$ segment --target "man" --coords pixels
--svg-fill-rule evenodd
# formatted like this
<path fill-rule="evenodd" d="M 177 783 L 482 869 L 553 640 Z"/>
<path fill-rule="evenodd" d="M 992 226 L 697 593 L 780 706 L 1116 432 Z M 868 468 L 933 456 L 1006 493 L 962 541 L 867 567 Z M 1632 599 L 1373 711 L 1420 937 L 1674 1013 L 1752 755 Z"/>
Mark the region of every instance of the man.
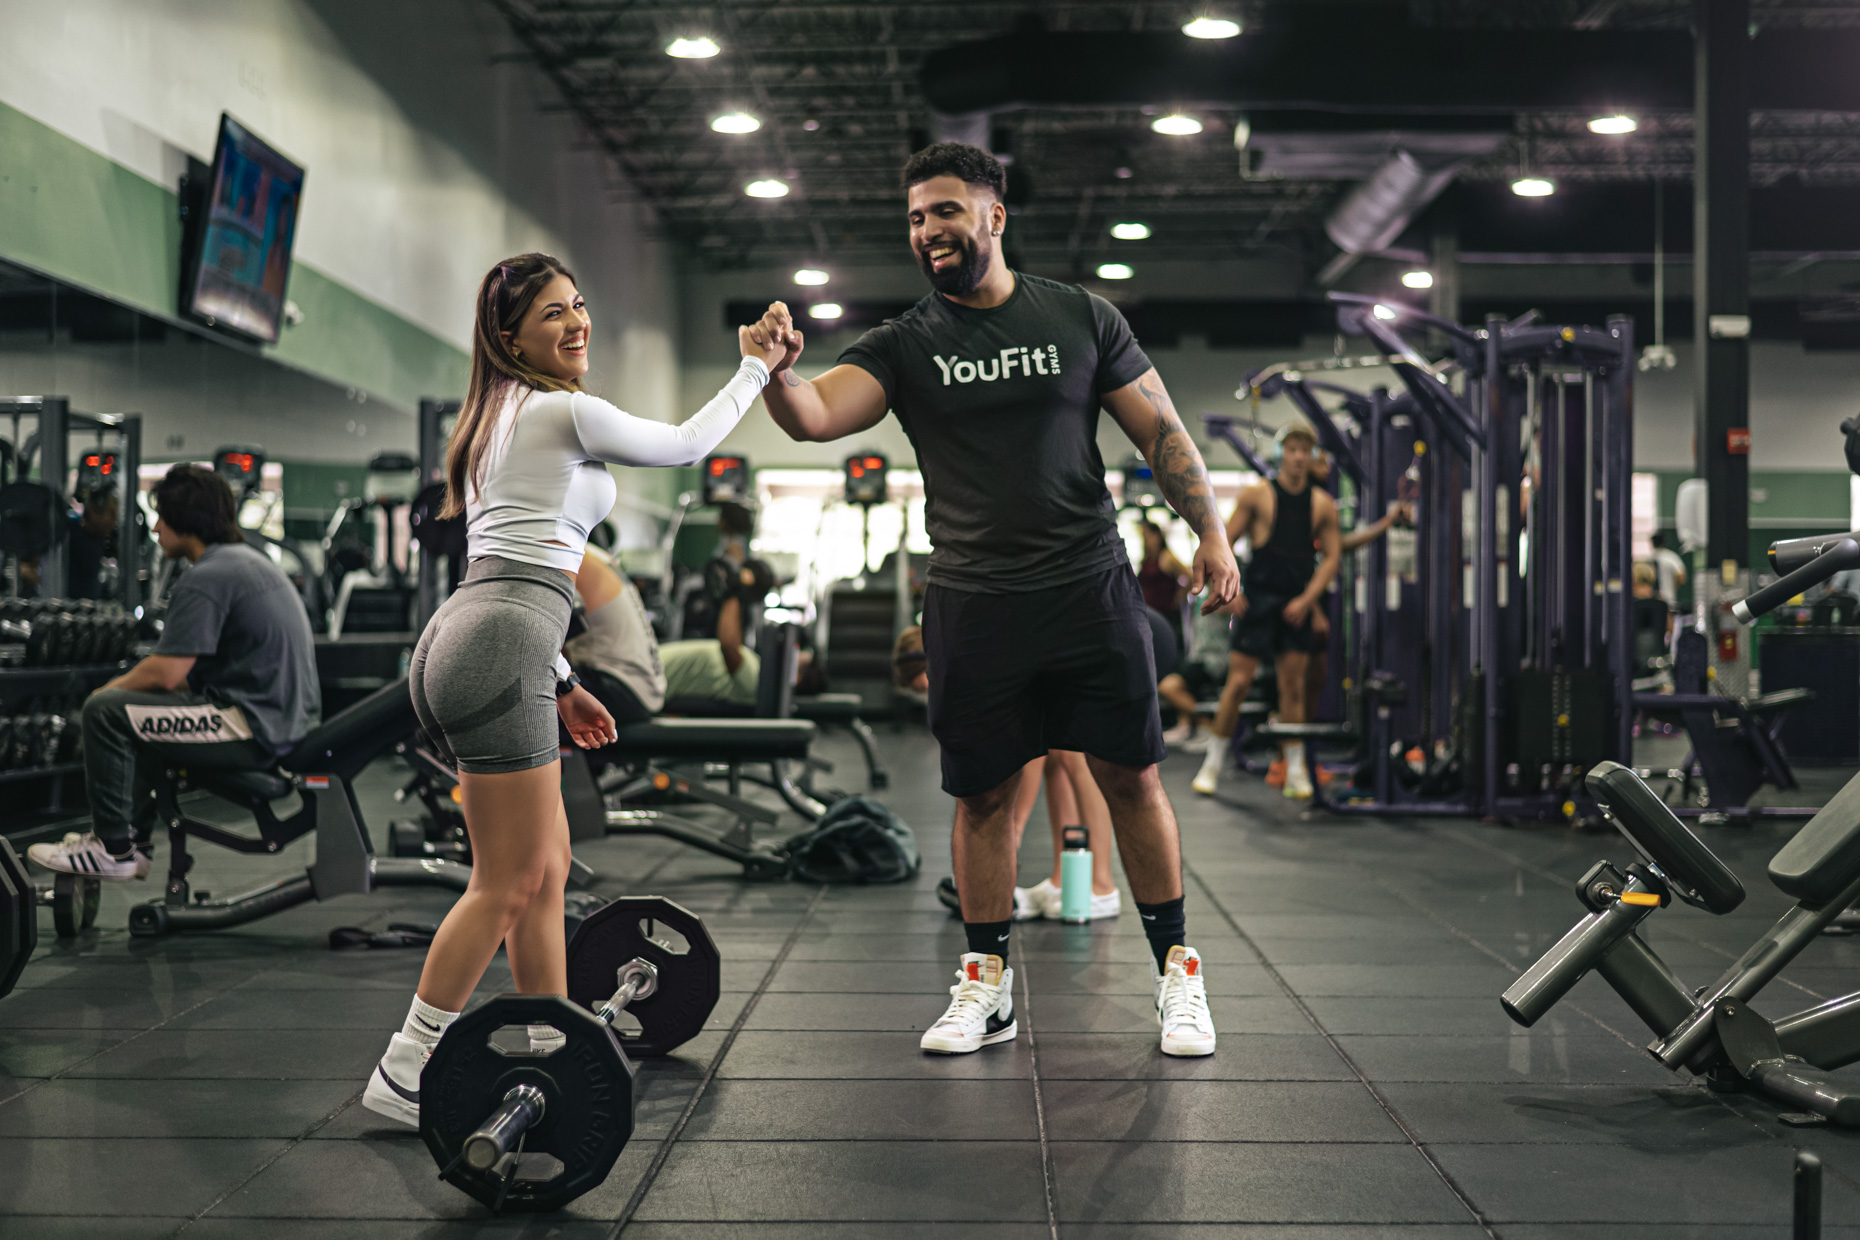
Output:
<path fill-rule="evenodd" d="M 665 709 L 671 714 L 703 714 L 718 706 L 738 711 L 756 706 L 761 665 L 757 653 L 744 643 L 748 600 L 764 598 L 773 586 L 773 575 L 763 561 L 753 560 L 735 571 L 739 587 L 716 604 L 716 637 L 670 642 L 659 647 L 665 675 Z"/>
<path fill-rule="evenodd" d="M 1280 430 L 1281 462 L 1277 477 L 1242 490 L 1225 529 L 1230 542 L 1246 535 L 1253 550 L 1233 632 L 1228 674 L 1204 763 L 1192 785 L 1199 794 L 1214 795 L 1241 708 L 1262 660 L 1275 659 L 1281 722 L 1307 722 L 1306 679 L 1311 652 L 1317 647 L 1312 612 L 1336 575 L 1341 555 L 1336 504 L 1328 492 L 1312 485 L 1311 468 L 1316 436 L 1308 425 L 1297 421 Z M 1283 792 L 1287 798 L 1309 799 L 1313 791 L 1301 740 L 1285 744 L 1286 776 Z M 1322 560 L 1314 564 L 1314 547 L 1322 547 Z"/>
<path fill-rule="evenodd" d="M 1687 582 L 1688 576 L 1685 559 L 1666 546 L 1664 531 L 1654 531 L 1650 537 L 1652 552 L 1651 559 L 1658 573 L 1657 596 L 1666 602 L 1670 612 L 1676 613 L 1678 606 L 1678 588 Z"/>
<path fill-rule="evenodd" d="M 576 589 L 582 604 L 581 631 L 568 638 L 563 651 L 583 684 L 608 710 L 617 726 L 647 721 L 662 708 L 668 691 L 661 651 L 639 592 L 601 549 L 589 545 L 576 577 Z"/>
<path fill-rule="evenodd" d="M 175 465 L 155 488 L 156 532 L 162 554 L 191 564 L 175 584 L 155 652 L 89 696 L 82 713 L 84 760 L 94 830 L 59 844 L 37 844 L 27 851 L 32 860 L 48 870 L 118 879 L 147 877 L 153 809 L 149 768 L 178 761 L 196 768 L 258 768 L 268 766 L 312 729 L 320 714 L 320 697 L 309 618 L 294 587 L 270 558 L 246 545 L 236 522 L 233 496 L 225 481 L 212 471 L 193 465 Z"/>
<path fill-rule="evenodd" d="M 82 599 L 98 599 L 104 597 L 102 571 L 105 560 L 116 555 L 119 509 L 114 484 L 95 487 L 83 496 L 81 514 L 74 514 L 69 521 L 67 540 L 67 596 Z"/>
<path fill-rule="evenodd" d="M 774 421 L 796 441 L 828 441 L 860 433 L 894 410 L 915 448 L 927 493 L 926 523 L 933 544 L 924 608 L 929 719 L 942 750 L 943 789 L 957 799 L 952 852 L 967 942 L 949 1007 L 921 1039 L 924 1050 L 962 1054 L 1016 1037 L 1008 956 L 1015 875 L 1013 809 L 1024 765 L 1052 748 L 1082 751 L 1109 806 L 1129 884 L 1151 948 L 1150 969 L 1165 1054 L 1204 1056 L 1215 1049 L 1199 955 L 1186 943 L 1179 835 L 1156 765 L 1164 757 L 1149 625 L 1119 532 L 1095 437 L 1101 408 L 1108 410 L 1148 461 L 1167 500 L 1201 539 L 1191 570 L 1193 590 L 1209 582 L 1210 608 L 1226 605 L 1237 593 L 1238 573 L 1221 527 L 1204 465 L 1157 375 L 1114 306 L 1082 289 L 1015 273 L 1000 260 L 999 239 L 1006 227 L 1005 172 L 990 154 L 962 143 L 939 143 L 915 154 L 904 169 L 911 251 L 934 290 L 909 311 L 859 338 L 832 368 L 810 383 L 793 370 L 805 340 L 780 302 L 752 329 L 789 346 L 764 397 Z"/>

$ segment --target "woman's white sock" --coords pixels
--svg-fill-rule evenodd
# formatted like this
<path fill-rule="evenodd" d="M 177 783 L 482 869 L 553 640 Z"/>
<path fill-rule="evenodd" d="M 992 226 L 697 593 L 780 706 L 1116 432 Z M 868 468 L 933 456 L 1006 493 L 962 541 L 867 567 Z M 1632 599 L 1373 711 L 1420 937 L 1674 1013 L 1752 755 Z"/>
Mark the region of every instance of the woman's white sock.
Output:
<path fill-rule="evenodd" d="M 447 1012 L 425 1003 L 415 995 L 402 1032 L 408 1037 L 429 1046 L 436 1046 L 445 1031 L 459 1016 L 459 1012 Z"/>

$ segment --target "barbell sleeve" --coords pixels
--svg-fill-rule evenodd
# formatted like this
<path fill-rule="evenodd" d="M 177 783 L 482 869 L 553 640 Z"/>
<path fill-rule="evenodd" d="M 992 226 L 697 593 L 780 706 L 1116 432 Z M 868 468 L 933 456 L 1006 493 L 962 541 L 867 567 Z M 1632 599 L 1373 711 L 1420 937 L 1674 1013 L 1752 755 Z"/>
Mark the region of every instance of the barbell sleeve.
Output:
<path fill-rule="evenodd" d="M 464 1142 L 462 1153 L 465 1164 L 474 1171 L 482 1173 L 493 1169 L 514 1149 L 524 1133 L 540 1119 L 544 1110 L 544 1094 L 535 1086 L 520 1084 L 509 1090 L 500 1106 Z"/>
<path fill-rule="evenodd" d="M 656 965 L 643 958 L 635 958 L 617 970 L 619 983 L 618 990 L 593 1013 L 604 1023 L 611 1025 L 632 1001 L 650 996 L 656 991 L 658 983 L 658 970 Z"/>

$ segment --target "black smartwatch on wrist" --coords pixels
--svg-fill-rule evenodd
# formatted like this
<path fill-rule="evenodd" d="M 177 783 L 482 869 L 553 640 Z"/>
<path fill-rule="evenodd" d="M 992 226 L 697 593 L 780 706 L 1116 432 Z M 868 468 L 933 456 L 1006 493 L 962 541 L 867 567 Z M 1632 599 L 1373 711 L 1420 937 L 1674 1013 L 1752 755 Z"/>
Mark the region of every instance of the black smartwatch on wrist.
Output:
<path fill-rule="evenodd" d="M 557 681 L 556 686 L 556 695 L 558 699 L 568 695 L 581 685 L 580 677 L 572 671 L 568 677 Z"/>

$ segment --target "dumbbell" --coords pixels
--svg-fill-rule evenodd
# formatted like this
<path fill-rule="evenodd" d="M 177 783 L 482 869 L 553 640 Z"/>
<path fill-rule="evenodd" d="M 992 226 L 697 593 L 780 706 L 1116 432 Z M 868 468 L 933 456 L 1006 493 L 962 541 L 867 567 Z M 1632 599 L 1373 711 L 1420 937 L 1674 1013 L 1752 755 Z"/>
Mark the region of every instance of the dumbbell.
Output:
<path fill-rule="evenodd" d="M 421 1074 L 420 1132 L 444 1179 L 494 1210 L 556 1210 L 605 1181 L 634 1128 L 634 1067 L 626 1045 L 661 1054 L 700 1033 L 720 994 L 720 957 L 700 918 L 659 897 L 623 897 L 584 918 L 569 948 L 569 996 L 503 995 L 460 1017 L 447 1031 Z M 559 1047 L 539 1047 L 528 1035 L 532 1026 L 547 1026 L 562 1035 Z M 613 1026 L 622 1013 L 641 1025 L 640 1035 L 622 1035 Z M 598 999 L 576 999 L 595 976 L 604 979 Z M 674 930 L 685 942 L 682 952 L 659 934 Z"/>

